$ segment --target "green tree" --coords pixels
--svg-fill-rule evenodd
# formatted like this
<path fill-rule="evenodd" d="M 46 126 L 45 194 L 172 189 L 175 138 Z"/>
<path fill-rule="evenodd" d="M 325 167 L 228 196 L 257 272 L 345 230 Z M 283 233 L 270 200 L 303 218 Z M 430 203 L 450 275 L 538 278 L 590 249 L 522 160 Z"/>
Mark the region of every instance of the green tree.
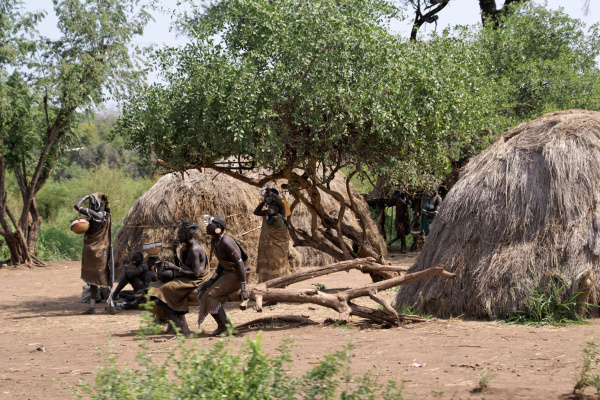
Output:
<path fill-rule="evenodd" d="M 482 29 L 477 39 L 482 45 L 482 62 L 485 66 L 489 79 L 497 89 L 499 106 L 495 112 L 507 117 L 510 126 L 534 118 L 551 111 L 575 108 L 600 110 L 600 73 L 596 59 L 600 54 L 600 33 L 598 23 L 586 28 L 582 21 L 571 18 L 562 10 L 555 11 L 527 2 L 510 14 L 498 20 L 498 29 Z"/>
<path fill-rule="evenodd" d="M 106 93 L 120 97 L 141 75 L 129 46 L 133 37 L 142 34 L 144 26 L 151 17 L 147 11 L 148 7 L 137 0 L 120 1 L 116 0 L 53 0 L 62 37 L 57 40 L 41 37 L 24 39 L 24 27 L 32 27 L 36 21 L 24 21 L 20 16 L 21 2 L 9 0 L 0 28 L 2 37 L 9 43 L 7 54 L 12 54 L 11 58 L 0 56 L 0 99 L 2 108 L 0 112 L 0 170 L 11 171 L 16 176 L 22 200 L 22 208 L 19 218 L 8 207 L 5 201 L 0 202 L 0 232 L 10 249 L 12 262 L 34 265 L 39 262 L 35 257 L 35 246 L 41 222 L 35 199 L 36 195 L 48 179 L 58 159 L 76 136 L 74 130 L 81 115 L 104 101 Z M 0 192 L 5 193 L 4 179 L 0 179 Z M 9 68 L 15 71 L 8 76 Z"/>
<path fill-rule="evenodd" d="M 313 216 L 311 229 L 306 231 L 294 226 L 290 232 L 295 244 L 315 247 L 339 259 L 356 257 L 348 241 L 368 246 L 365 217 L 350 197 L 346 200 L 328 184 L 334 175 L 344 167 L 348 172 L 348 179 L 367 170 L 376 175 L 406 167 L 406 174 L 417 179 L 427 179 L 445 170 L 449 161 L 442 155 L 453 151 L 458 132 L 467 137 L 474 132 L 474 122 L 485 101 L 485 88 L 476 93 L 473 88 L 481 82 L 482 70 L 458 59 L 444 56 L 451 47 L 470 61 L 477 56 L 472 47 L 457 40 L 441 40 L 419 46 L 409 44 L 389 31 L 388 23 L 398 12 L 391 2 L 384 0 L 346 0 L 334 2 L 327 0 L 223 0 L 207 8 L 194 9 L 178 19 L 180 29 L 189 35 L 190 43 L 184 47 L 164 49 L 155 54 L 155 65 L 165 83 L 141 86 L 125 106 L 117 127 L 117 133 L 124 135 L 128 145 L 145 154 L 151 154 L 177 169 L 210 167 L 251 184 L 261 186 L 275 179 L 286 179 L 295 204 L 307 205 Z M 320 199 L 324 192 L 339 201 L 339 212 L 333 216 L 324 211 Z M 362 231 L 357 231 L 342 221 L 346 212 L 361 221 Z M 245 175 L 244 171 L 261 169 L 258 178 Z"/>

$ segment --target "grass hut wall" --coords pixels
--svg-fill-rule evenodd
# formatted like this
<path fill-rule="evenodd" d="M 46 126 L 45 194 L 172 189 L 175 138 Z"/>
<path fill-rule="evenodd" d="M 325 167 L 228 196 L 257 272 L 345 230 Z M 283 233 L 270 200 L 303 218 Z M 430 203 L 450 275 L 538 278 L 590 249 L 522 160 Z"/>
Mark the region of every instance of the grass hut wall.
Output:
<path fill-rule="evenodd" d="M 521 125 L 506 133 L 490 147 L 469 162 L 461 172 L 461 177 L 446 197 L 421 253 L 408 272 L 416 272 L 438 264 L 444 264 L 447 270 L 457 274 L 455 281 L 434 277 L 401 287 L 396 298 L 397 304 L 416 304 L 419 310 L 442 317 L 464 315 L 474 317 L 496 317 L 524 309 L 526 299 L 525 288 L 546 287 L 550 282 L 572 284 L 566 296 L 582 291 L 581 300 L 596 304 L 600 299 L 596 283 L 600 270 L 600 112 L 571 110 L 552 113 Z"/>
<path fill-rule="evenodd" d="M 131 257 L 132 252 L 141 251 L 143 244 L 147 243 L 162 242 L 164 247 L 158 257 L 172 260 L 173 253 L 170 249 L 170 243 L 176 236 L 176 228 L 184 220 L 195 222 L 200 226 L 196 234 L 196 240 L 203 245 L 208 255 L 210 247 L 210 241 L 201 218 L 203 214 L 226 216 L 229 234 L 236 239 L 249 255 L 247 264 L 251 271 L 255 271 L 261 222 L 261 217 L 253 215 L 253 211 L 262 199 L 258 192 L 259 188 L 245 183 L 210 169 L 204 169 L 204 173 L 197 170 L 187 170 L 183 179 L 180 173 L 170 173 L 160 178 L 154 186 L 136 200 L 124 219 L 123 227 L 118 231 L 115 240 L 115 255 L 116 277 L 123 276 L 123 259 Z M 334 262 L 333 258 L 323 252 L 307 247 L 293 247 L 290 240 L 289 257 L 291 266 L 293 271 L 301 267 L 326 265 Z M 370 219 L 368 207 L 360 195 L 352 189 L 354 199 L 359 205 L 360 210 L 368 216 L 369 242 L 373 244 L 373 248 L 387 256 L 385 244 L 375 225 Z M 300 204 L 292 214 L 294 224 L 309 231 L 311 218 L 308 210 Z M 325 211 L 332 216 L 339 210 L 336 200 L 322 192 L 322 200 Z M 345 193 L 345 176 L 339 175 L 331 183 L 332 189 Z M 347 211 L 344 221 L 359 230 L 360 224 Z M 211 266 L 216 267 L 216 258 L 213 257 Z M 251 281 L 255 281 L 256 277 L 251 272 L 250 277 Z M 288 195 L 288 201 L 292 202 L 292 197 Z"/>

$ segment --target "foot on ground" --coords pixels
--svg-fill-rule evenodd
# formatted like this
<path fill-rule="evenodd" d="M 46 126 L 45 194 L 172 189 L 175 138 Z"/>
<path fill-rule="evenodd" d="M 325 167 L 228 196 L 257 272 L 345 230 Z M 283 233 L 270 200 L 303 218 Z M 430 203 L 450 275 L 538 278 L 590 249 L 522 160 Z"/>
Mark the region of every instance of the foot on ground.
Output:
<path fill-rule="evenodd" d="M 95 308 L 91 308 L 91 307 L 89 308 L 85 311 L 80 314 L 82 315 L 95 314 Z"/>

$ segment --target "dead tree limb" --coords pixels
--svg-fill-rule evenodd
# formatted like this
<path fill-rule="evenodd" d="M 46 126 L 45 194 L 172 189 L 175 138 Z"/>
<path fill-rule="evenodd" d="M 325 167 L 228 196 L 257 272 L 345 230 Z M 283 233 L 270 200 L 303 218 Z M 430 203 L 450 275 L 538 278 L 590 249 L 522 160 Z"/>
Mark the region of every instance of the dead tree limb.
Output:
<path fill-rule="evenodd" d="M 345 261 L 313 269 L 309 271 L 292 274 L 282 277 L 269 280 L 257 285 L 256 288 L 264 289 L 271 288 L 279 288 L 310 279 L 321 276 L 343 271 L 348 271 L 352 269 L 357 269 L 364 273 L 377 272 L 392 272 L 401 273 L 407 270 L 403 268 L 387 265 L 377 264 L 374 257 L 363 258 Z"/>
<path fill-rule="evenodd" d="M 385 299 L 378 295 L 380 291 L 424 279 L 436 275 L 452 280 L 456 275 L 444 270 L 444 265 L 438 265 L 425 270 L 388 279 L 360 288 L 355 288 L 332 294 L 322 292 L 316 289 L 298 289 L 274 287 L 275 286 L 284 286 L 314 277 L 351 269 L 358 269 L 368 272 L 370 268 L 387 266 L 368 265 L 372 262 L 367 259 L 343 262 L 305 272 L 271 280 L 250 288 L 249 292 L 250 298 L 256 301 L 256 310 L 261 313 L 263 302 L 311 303 L 336 310 L 340 314 L 339 319 L 344 320 L 349 319 L 350 315 L 355 315 L 373 320 L 379 323 L 387 323 L 398 325 L 407 320 L 407 316 L 400 316 Z M 375 310 L 353 304 L 350 300 L 367 295 L 376 302 L 382 305 L 386 311 Z M 230 297 L 237 296 L 237 293 Z"/>

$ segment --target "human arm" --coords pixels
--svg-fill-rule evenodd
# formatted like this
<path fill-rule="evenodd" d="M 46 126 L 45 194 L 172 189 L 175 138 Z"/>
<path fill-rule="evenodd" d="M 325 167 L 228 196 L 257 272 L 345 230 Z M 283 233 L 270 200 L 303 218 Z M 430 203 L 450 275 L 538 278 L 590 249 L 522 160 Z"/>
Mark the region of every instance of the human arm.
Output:
<path fill-rule="evenodd" d="M 266 203 L 264 200 L 263 200 L 257 207 L 253 212 L 253 214 L 259 216 L 263 216 L 267 215 L 267 211 L 262 209 Z"/>
<path fill-rule="evenodd" d="M 88 208 L 82 207 L 83 202 L 90 198 L 91 196 L 92 195 L 87 195 L 85 196 L 79 200 L 77 202 L 74 206 L 75 209 L 82 214 L 91 217 L 96 220 L 103 220 L 105 215 L 103 212 L 99 212 L 92 210 Z"/>
<path fill-rule="evenodd" d="M 146 264 L 142 263 L 137 265 L 136 265 L 134 269 L 126 271 L 125 274 L 128 280 L 133 279 L 131 278 L 137 277 L 143 281 L 144 279 L 145 281 L 145 276 L 148 271 L 148 268 Z"/>
<path fill-rule="evenodd" d="M 190 267 L 190 269 L 186 269 L 182 268 L 178 258 L 176 258 L 177 264 L 165 264 L 166 267 L 175 271 L 181 276 L 194 279 L 198 279 L 201 274 L 204 270 L 206 266 L 206 255 L 203 249 L 198 243 L 194 242 L 191 247 L 185 251 L 183 256 L 185 265 Z"/>
<path fill-rule="evenodd" d="M 245 300 L 249 298 L 247 290 L 247 281 L 246 270 L 244 262 L 242 258 L 242 254 L 241 250 L 235 241 L 231 238 L 227 236 L 222 242 L 223 250 L 227 252 L 229 260 L 233 262 L 236 266 L 236 270 L 241 286 L 240 300 Z"/>

